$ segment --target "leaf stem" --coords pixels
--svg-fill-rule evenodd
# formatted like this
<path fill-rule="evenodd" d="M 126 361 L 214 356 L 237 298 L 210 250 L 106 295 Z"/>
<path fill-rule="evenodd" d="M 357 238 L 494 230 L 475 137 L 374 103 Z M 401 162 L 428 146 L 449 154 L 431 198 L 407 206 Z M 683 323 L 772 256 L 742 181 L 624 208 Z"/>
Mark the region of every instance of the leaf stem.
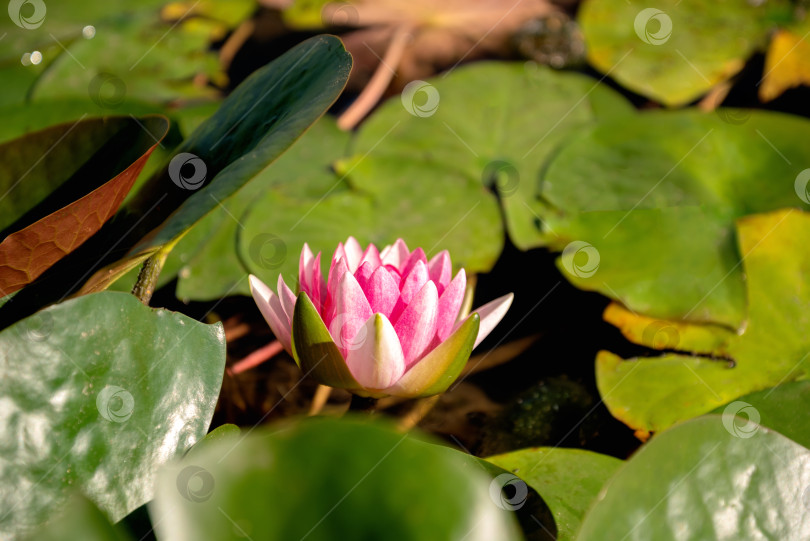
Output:
<path fill-rule="evenodd" d="M 158 279 L 167 257 L 174 244 L 162 247 L 151 256 L 144 261 L 135 284 L 132 290 L 132 294 L 136 296 L 142 303 L 148 306 L 157 284 Z"/>

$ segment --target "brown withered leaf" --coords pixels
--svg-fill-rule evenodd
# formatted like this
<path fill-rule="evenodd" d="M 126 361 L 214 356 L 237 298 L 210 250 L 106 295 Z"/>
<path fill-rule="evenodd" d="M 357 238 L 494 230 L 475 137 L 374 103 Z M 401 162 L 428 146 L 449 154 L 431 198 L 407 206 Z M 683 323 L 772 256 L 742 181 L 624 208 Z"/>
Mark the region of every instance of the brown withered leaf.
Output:
<path fill-rule="evenodd" d="M 91 237 L 117 211 L 152 152 L 168 131 L 168 120 L 160 115 L 139 118 L 117 117 L 82 119 L 31 133 L 0 146 L 0 239 L 0 297 L 20 289 Z"/>

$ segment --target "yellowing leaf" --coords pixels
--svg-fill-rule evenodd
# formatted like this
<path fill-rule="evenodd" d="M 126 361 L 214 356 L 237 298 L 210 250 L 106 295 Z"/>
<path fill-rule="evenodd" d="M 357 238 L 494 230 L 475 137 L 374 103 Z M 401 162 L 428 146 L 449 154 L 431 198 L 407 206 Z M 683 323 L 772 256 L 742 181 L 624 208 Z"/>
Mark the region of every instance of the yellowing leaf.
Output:
<path fill-rule="evenodd" d="M 809 32 L 802 37 L 788 30 L 779 30 L 773 37 L 766 56 L 763 80 L 759 90 L 760 101 L 767 102 L 779 97 L 785 90 L 802 85 L 810 85 L 810 40 L 808 40 Z"/>

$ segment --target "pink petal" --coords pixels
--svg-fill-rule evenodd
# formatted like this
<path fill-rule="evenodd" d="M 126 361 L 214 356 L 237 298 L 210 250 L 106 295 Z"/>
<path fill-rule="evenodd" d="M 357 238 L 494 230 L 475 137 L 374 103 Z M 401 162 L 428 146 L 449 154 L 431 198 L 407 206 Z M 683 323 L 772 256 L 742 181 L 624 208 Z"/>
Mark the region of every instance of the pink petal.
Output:
<path fill-rule="evenodd" d="M 513 293 L 509 293 L 490 302 L 471 312 L 472 313 L 478 313 L 480 320 L 479 331 L 474 346 L 476 348 L 497 325 L 505 315 L 510 307 L 514 297 Z"/>
<path fill-rule="evenodd" d="M 304 243 L 300 256 L 299 263 L 299 273 L 298 277 L 299 283 L 299 291 L 306 291 L 308 294 L 312 287 L 311 280 L 313 260 L 313 255 L 311 250 L 307 243 Z"/>
<path fill-rule="evenodd" d="M 363 336 L 360 346 L 354 349 L 350 349 L 346 357 L 346 363 L 354 378 L 366 389 L 379 390 L 387 388 L 397 382 L 405 372 L 405 366 L 404 355 L 397 335 L 390 321 L 383 314 L 375 313 L 367 320 L 359 331 L 357 337 Z"/>
<path fill-rule="evenodd" d="M 289 323 L 291 324 L 293 316 L 294 307 L 296 302 L 296 297 L 284 281 L 282 275 L 279 275 L 277 285 L 278 296 L 280 297 L 281 305 L 287 317 Z"/>
<path fill-rule="evenodd" d="M 436 283 L 439 295 L 443 294 L 445 288 L 450 282 L 452 274 L 452 266 L 450 257 L 447 250 L 444 250 L 431 259 L 428 265 L 430 279 Z"/>
<path fill-rule="evenodd" d="M 440 295 L 438 305 L 437 328 L 436 337 L 440 343 L 448 338 L 452 332 L 460 310 L 464 297 L 466 285 L 466 275 L 464 269 L 461 269 L 453 280 Z"/>
<path fill-rule="evenodd" d="M 291 354 L 291 327 L 277 295 L 265 284 L 261 280 L 250 274 L 249 282 L 252 295 L 262 314 L 276 337 L 281 343 L 287 352 Z"/>
<path fill-rule="evenodd" d="M 392 312 L 391 317 L 392 321 L 396 322 L 407 306 L 418 292 L 419 292 L 428 280 L 428 272 L 426 263 L 421 261 L 417 261 L 412 270 L 404 279 L 400 286 L 400 296 Z"/>
<path fill-rule="evenodd" d="M 438 307 L 438 296 L 436 286 L 432 281 L 428 281 L 416 295 L 397 321 L 394 326 L 401 343 L 405 357 L 406 369 L 409 368 L 419 360 L 429 347 L 436 330 L 436 323 Z"/>
<path fill-rule="evenodd" d="M 345 359 L 349 350 L 359 348 L 362 344 L 364 337 L 357 334 L 372 314 L 370 306 L 363 291 L 354 277 L 350 272 L 346 272 L 342 276 L 335 291 L 335 315 L 328 327 L 332 337 Z"/>
<path fill-rule="evenodd" d="M 347 263 L 350 272 L 354 273 L 357 269 L 363 256 L 363 252 L 362 248 L 356 239 L 350 236 L 347 240 L 344 249 L 346 255 Z"/>
<path fill-rule="evenodd" d="M 415 250 L 408 258 L 403 265 L 401 273 L 403 277 L 407 277 L 413 269 L 417 263 L 421 261 L 427 265 L 427 259 L 424 252 L 421 247 Z"/>
<path fill-rule="evenodd" d="M 387 271 L 396 284 L 398 289 L 401 283 L 401 276 L 398 270 L 394 267 L 390 265 L 385 265 L 384 267 Z"/>
<path fill-rule="evenodd" d="M 372 312 L 384 314 L 388 319 L 400 295 L 399 289 L 397 283 L 387 269 L 383 267 L 378 267 L 372 275 L 367 285 L 363 287 L 366 296 L 369 302 Z"/>
<path fill-rule="evenodd" d="M 383 249 L 380 255 L 383 264 L 388 265 L 392 265 L 401 271 L 403 265 L 410 255 L 410 251 L 404 241 L 400 237 L 394 244 Z"/>
<path fill-rule="evenodd" d="M 320 313 L 328 328 L 335 314 L 336 303 L 335 296 L 335 292 L 342 276 L 349 271 L 344 259 L 333 260 L 328 277 L 326 299 Z"/>
<path fill-rule="evenodd" d="M 319 252 L 315 258 L 312 266 L 309 285 L 310 289 L 307 293 L 316 308 L 320 312 L 325 301 L 326 289 L 324 280 L 321 271 L 321 253 Z"/>
<path fill-rule="evenodd" d="M 379 252 L 377 248 L 374 244 L 369 244 L 361 260 L 361 264 L 365 262 L 372 262 L 374 269 L 382 265 L 382 264 Z"/>
<path fill-rule="evenodd" d="M 363 262 L 354 274 L 361 288 L 366 291 L 370 279 L 375 270 L 373 263 L 369 262 Z"/>

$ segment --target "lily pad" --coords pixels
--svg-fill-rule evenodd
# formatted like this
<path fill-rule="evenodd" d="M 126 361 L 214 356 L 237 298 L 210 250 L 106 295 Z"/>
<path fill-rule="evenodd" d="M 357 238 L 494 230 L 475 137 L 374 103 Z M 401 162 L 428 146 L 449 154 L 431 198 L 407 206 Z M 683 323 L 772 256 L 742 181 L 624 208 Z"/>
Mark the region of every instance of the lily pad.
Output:
<path fill-rule="evenodd" d="M 604 484 L 622 466 L 622 461 L 613 457 L 579 449 L 537 447 L 512 452 L 487 458 L 488 461 L 518 476 L 539 493 L 551 509 L 558 529 L 557 536 L 558 541 L 569 541 L 573 540 L 586 511 L 595 500 Z"/>
<path fill-rule="evenodd" d="M 577 541 L 592 541 L 610 539 L 653 539 L 662 541 L 694 539 L 710 541 L 732 539 L 803 539 L 810 530 L 810 516 L 807 512 L 807 496 L 810 485 L 810 451 L 775 432 L 760 426 L 747 437 L 736 436 L 726 429 L 721 416 L 712 415 L 692 420 L 657 435 L 631 458 L 605 486 L 597 501 L 587 514 L 577 537 Z"/>
<path fill-rule="evenodd" d="M 737 329 L 747 313 L 742 268 L 735 238 L 734 221 L 742 216 L 789 207 L 810 208 L 806 194 L 796 192 L 796 178 L 806 166 L 806 148 L 802 141 L 810 137 L 810 123 L 806 119 L 768 112 L 752 112 L 743 125 L 725 123 L 718 115 L 693 111 L 656 111 L 602 122 L 594 128 L 587 128 L 555 157 L 543 178 L 542 196 L 547 206 L 541 213 L 551 248 L 565 252 L 567 246 L 573 253 L 558 262 L 563 274 L 579 288 L 598 291 L 624 304 L 634 311 L 657 318 L 716 323 Z"/>
<path fill-rule="evenodd" d="M 401 193 L 410 184 L 421 183 L 422 193 L 432 194 L 466 184 L 471 195 L 458 201 L 455 195 L 442 204 L 449 217 L 446 228 L 435 228 L 440 238 L 456 221 L 469 212 L 458 230 L 478 221 L 490 229 L 498 228 L 488 217 L 493 204 L 490 197 L 471 199 L 474 187 L 485 186 L 497 191 L 506 215 L 506 224 L 511 240 L 523 250 L 544 244 L 537 217 L 540 174 L 548 160 L 563 142 L 577 130 L 593 123 L 597 117 L 604 118 L 631 112 L 633 108 L 622 97 L 597 81 L 578 74 L 559 72 L 533 64 L 483 62 L 457 69 L 444 76 L 432 79 L 386 102 L 361 126 L 354 149 L 354 157 L 342 166 L 350 183 L 355 189 L 387 199 L 402 198 L 390 192 L 391 184 Z M 476 242 L 478 252 L 476 270 L 489 270 L 501 249 L 491 235 Z"/>
<path fill-rule="evenodd" d="M 578 18 L 585 36 L 588 60 L 599 70 L 609 75 L 628 89 L 652 98 L 668 106 L 686 105 L 714 86 L 740 71 L 751 53 L 764 47 L 775 17 L 784 10 L 782 2 L 753 3 L 746 0 L 728 0 L 713 2 L 698 0 L 661 0 L 651 5 L 632 3 L 621 0 L 588 0 L 582 3 Z"/>
<path fill-rule="evenodd" d="M 597 385 L 605 403 L 613 415 L 642 433 L 662 430 L 679 421 L 706 413 L 741 396 L 786 382 L 806 379 L 810 373 L 806 360 L 810 342 L 806 330 L 810 324 L 810 313 L 805 309 L 810 302 L 810 290 L 805 286 L 810 257 L 804 247 L 810 242 L 810 214 L 790 209 L 746 217 L 738 221 L 739 246 L 746 279 L 748 313 L 744 329 L 735 334 L 721 327 L 680 322 L 671 326 L 667 322 L 643 316 L 615 307 L 605 313 L 608 322 L 617 324 L 628 338 L 643 345 L 658 347 L 668 352 L 659 357 L 624 360 L 608 352 L 599 352 L 596 362 Z"/>
<path fill-rule="evenodd" d="M 159 474 L 156 499 L 148 505 L 159 538 L 177 540 L 224 540 L 249 538 L 268 540 L 308 539 L 314 541 L 339 538 L 358 539 L 419 540 L 427 539 L 510 540 L 522 539 L 513 513 L 504 510 L 489 496 L 492 479 L 471 456 L 423 441 L 416 435 L 398 433 L 386 424 L 361 422 L 357 420 L 319 418 L 290 423 L 280 427 L 256 429 L 237 442 L 223 441 L 207 446 L 189 460 L 174 463 Z"/>
<path fill-rule="evenodd" d="M 810 428 L 807 417 L 804 412 L 810 411 L 810 381 L 800 381 L 787 383 L 743 396 L 731 403 L 717 408 L 711 412 L 716 414 L 739 415 L 774 430 L 806 447 L 810 447 Z"/>
<path fill-rule="evenodd" d="M 83 541 L 132 541 L 131 537 L 111 525 L 107 517 L 90 501 L 79 494 L 74 494 L 63 508 L 55 512 L 52 519 L 27 539 L 31 541 L 71 541 L 80 537 Z"/>
<path fill-rule="evenodd" d="M 0 331 L 0 354 L 4 376 L 0 382 L 0 397 L 4 413 L 0 422 L 3 451 L 0 455 L 0 499 L 3 510 L 0 527 L 3 538 L 13 538 L 43 522 L 78 488 L 115 522 L 152 498 L 154 478 L 158 466 L 183 452 L 206 434 L 222 382 L 225 358 L 224 334 L 221 325 L 206 325 L 179 314 L 147 308 L 130 294 L 107 292 L 82 297 L 53 306 Z"/>

